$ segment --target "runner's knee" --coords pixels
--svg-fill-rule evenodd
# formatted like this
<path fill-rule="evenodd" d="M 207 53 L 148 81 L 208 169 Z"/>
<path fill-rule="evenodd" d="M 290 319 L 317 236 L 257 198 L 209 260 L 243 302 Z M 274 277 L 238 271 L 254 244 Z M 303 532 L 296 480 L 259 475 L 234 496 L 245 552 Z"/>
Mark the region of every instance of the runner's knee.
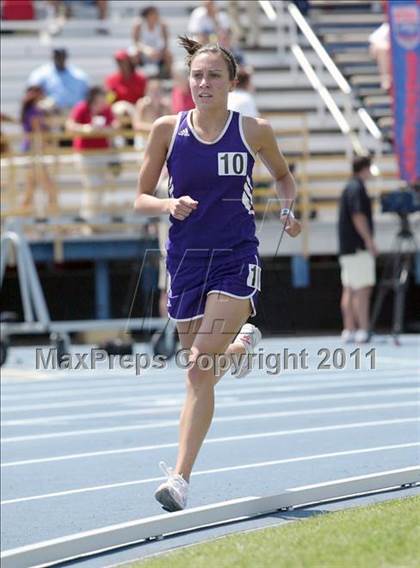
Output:
<path fill-rule="evenodd" d="M 193 388 L 194 390 L 199 389 L 211 388 L 213 384 L 214 372 L 214 366 L 217 355 L 203 349 L 199 349 L 194 346 L 191 350 L 190 360 L 189 358 L 190 365 L 187 372 L 187 386 Z"/>

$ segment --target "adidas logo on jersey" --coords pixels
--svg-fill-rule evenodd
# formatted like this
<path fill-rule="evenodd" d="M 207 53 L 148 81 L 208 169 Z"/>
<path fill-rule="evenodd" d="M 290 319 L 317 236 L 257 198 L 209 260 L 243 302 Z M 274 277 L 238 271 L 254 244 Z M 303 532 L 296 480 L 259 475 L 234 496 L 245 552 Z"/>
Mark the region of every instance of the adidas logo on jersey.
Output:
<path fill-rule="evenodd" d="M 189 136 L 188 128 L 185 128 L 180 131 L 179 131 L 178 135 L 181 136 Z"/>

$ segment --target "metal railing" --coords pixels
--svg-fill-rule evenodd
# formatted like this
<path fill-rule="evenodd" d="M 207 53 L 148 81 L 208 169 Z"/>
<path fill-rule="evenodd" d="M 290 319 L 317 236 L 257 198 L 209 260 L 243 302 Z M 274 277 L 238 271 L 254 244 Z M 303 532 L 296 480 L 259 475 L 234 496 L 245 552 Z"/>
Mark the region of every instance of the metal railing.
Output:
<path fill-rule="evenodd" d="M 96 184 L 89 188 L 89 192 L 102 194 L 104 199 L 95 206 L 95 213 L 99 216 L 103 214 L 127 217 L 127 210 L 131 213 L 135 196 L 137 172 L 141 164 L 148 134 L 148 130 L 140 131 L 129 128 L 116 129 L 103 134 L 68 133 L 60 128 L 65 123 L 53 118 L 47 122 L 51 130 L 34 133 L 2 133 L 2 141 L 5 148 L 1 155 L 0 165 L 1 177 L 1 217 L 76 216 L 80 214 L 80 204 L 86 188 L 79 182 L 87 175 L 78 158 L 82 156 L 103 158 L 100 162 L 94 165 L 94 175 L 103 178 L 101 185 Z M 271 186 L 271 179 L 258 158 L 253 176 L 256 186 L 254 190 L 255 202 L 254 206 L 257 217 L 278 213 L 281 207 L 273 198 L 275 194 Z M 298 124 L 288 128 L 274 128 L 275 135 L 284 139 L 283 149 L 286 155 L 295 154 L 299 149 L 307 148 L 308 130 L 305 114 L 294 115 Z M 109 139 L 109 147 L 93 150 L 76 151 L 70 144 L 74 138 L 92 138 L 99 137 Z M 22 206 L 28 174 L 32 170 L 36 187 L 33 206 Z M 45 169 L 54 183 L 55 189 L 56 205 L 52 206 L 46 204 L 47 195 L 42 179 Z M 305 150 L 302 154 L 302 162 L 306 162 L 309 153 Z M 28 143 L 28 150 L 22 150 L 22 144 L 25 139 Z M 300 170 L 306 171 L 305 164 Z M 63 147 L 62 142 L 68 143 Z"/>
<path fill-rule="evenodd" d="M 283 27 L 285 18 L 289 25 L 289 40 L 288 45 L 294 58 L 291 64 L 291 69 L 297 72 L 298 66 L 302 69 L 314 89 L 318 93 L 320 106 L 319 110 L 320 116 L 327 108 L 340 130 L 348 138 L 347 154 L 349 158 L 352 153 L 365 154 L 368 150 L 367 146 L 372 147 L 376 157 L 382 155 L 382 134 L 364 107 L 356 108 L 353 90 L 321 43 L 309 24 L 297 7 L 293 3 L 280 0 L 270 0 L 262 6 L 268 18 Z M 321 79 L 323 69 L 326 69 L 344 96 L 344 107 L 343 111 Z M 317 57 L 315 68 L 309 61 L 299 44 L 298 30 L 301 32 Z M 284 40 L 279 48 L 283 53 L 284 45 Z M 361 142 L 363 137 L 365 143 Z"/>

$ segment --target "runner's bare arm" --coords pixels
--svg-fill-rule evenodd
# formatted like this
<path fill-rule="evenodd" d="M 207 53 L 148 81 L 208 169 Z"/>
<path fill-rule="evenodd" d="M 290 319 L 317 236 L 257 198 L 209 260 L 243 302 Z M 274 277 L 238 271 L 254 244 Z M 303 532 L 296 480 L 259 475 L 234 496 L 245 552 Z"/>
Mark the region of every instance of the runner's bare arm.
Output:
<path fill-rule="evenodd" d="M 281 151 L 278 146 L 274 132 L 270 124 L 265 119 L 254 119 L 257 123 L 258 127 L 256 135 L 257 152 L 265 166 L 266 166 L 276 183 L 276 191 L 282 201 L 282 207 L 291 207 L 296 196 L 296 188 L 294 178 L 289 172 L 288 165 Z"/>
<path fill-rule="evenodd" d="M 170 214 L 177 219 L 184 220 L 197 206 L 197 202 L 193 200 L 188 196 L 183 196 L 178 199 L 168 198 L 157 198 L 153 194 L 158 183 L 161 172 L 164 165 L 172 136 L 176 123 L 177 116 L 164 116 L 154 122 L 148 141 L 142 165 L 140 169 L 138 181 L 138 190 L 134 205 L 135 210 L 145 215 L 156 216 L 166 214 Z"/>
<path fill-rule="evenodd" d="M 278 146 L 274 132 L 271 126 L 266 120 L 259 118 L 246 118 L 244 124 L 244 133 L 247 141 L 251 146 L 255 153 L 259 155 L 262 161 L 269 171 L 275 182 L 276 193 L 279 197 L 282 209 L 292 209 L 295 200 L 297 192 L 294 178 L 290 172 L 286 161 L 281 151 Z M 286 222 L 286 231 L 289 235 L 294 237 L 298 235 L 301 231 L 300 223 L 289 214 L 285 218 L 281 217 L 281 221 Z"/>
<path fill-rule="evenodd" d="M 169 199 L 161 199 L 153 196 L 165 161 L 171 138 L 176 122 L 176 116 L 164 116 L 155 121 L 152 128 L 145 151 L 144 158 L 139 172 L 137 196 L 133 207 L 140 213 L 153 216 L 169 213 Z"/>

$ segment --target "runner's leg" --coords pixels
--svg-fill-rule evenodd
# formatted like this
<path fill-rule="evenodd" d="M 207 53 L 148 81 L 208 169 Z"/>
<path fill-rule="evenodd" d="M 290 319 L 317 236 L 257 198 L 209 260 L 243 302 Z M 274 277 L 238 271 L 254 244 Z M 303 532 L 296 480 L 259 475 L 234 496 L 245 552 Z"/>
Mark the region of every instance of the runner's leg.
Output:
<path fill-rule="evenodd" d="M 191 345 L 190 366 L 187 372 L 186 385 L 187 391 L 184 406 L 181 414 L 178 457 L 175 472 L 182 475 L 184 479 L 188 481 L 194 463 L 211 423 L 214 410 L 214 387 L 217 382 L 213 365 L 207 370 L 199 367 L 204 367 L 203 363 L 215 359 L 211 356 L 224 354 L 241 327 L 246 321 L 250 314 L 250 300 L 239 299 L 217 294 L 213 294 L 208 296 L 204 315 Z M 191 331 L 181 341 L 188 349 L 188 343 L 195 331 Z"/>

